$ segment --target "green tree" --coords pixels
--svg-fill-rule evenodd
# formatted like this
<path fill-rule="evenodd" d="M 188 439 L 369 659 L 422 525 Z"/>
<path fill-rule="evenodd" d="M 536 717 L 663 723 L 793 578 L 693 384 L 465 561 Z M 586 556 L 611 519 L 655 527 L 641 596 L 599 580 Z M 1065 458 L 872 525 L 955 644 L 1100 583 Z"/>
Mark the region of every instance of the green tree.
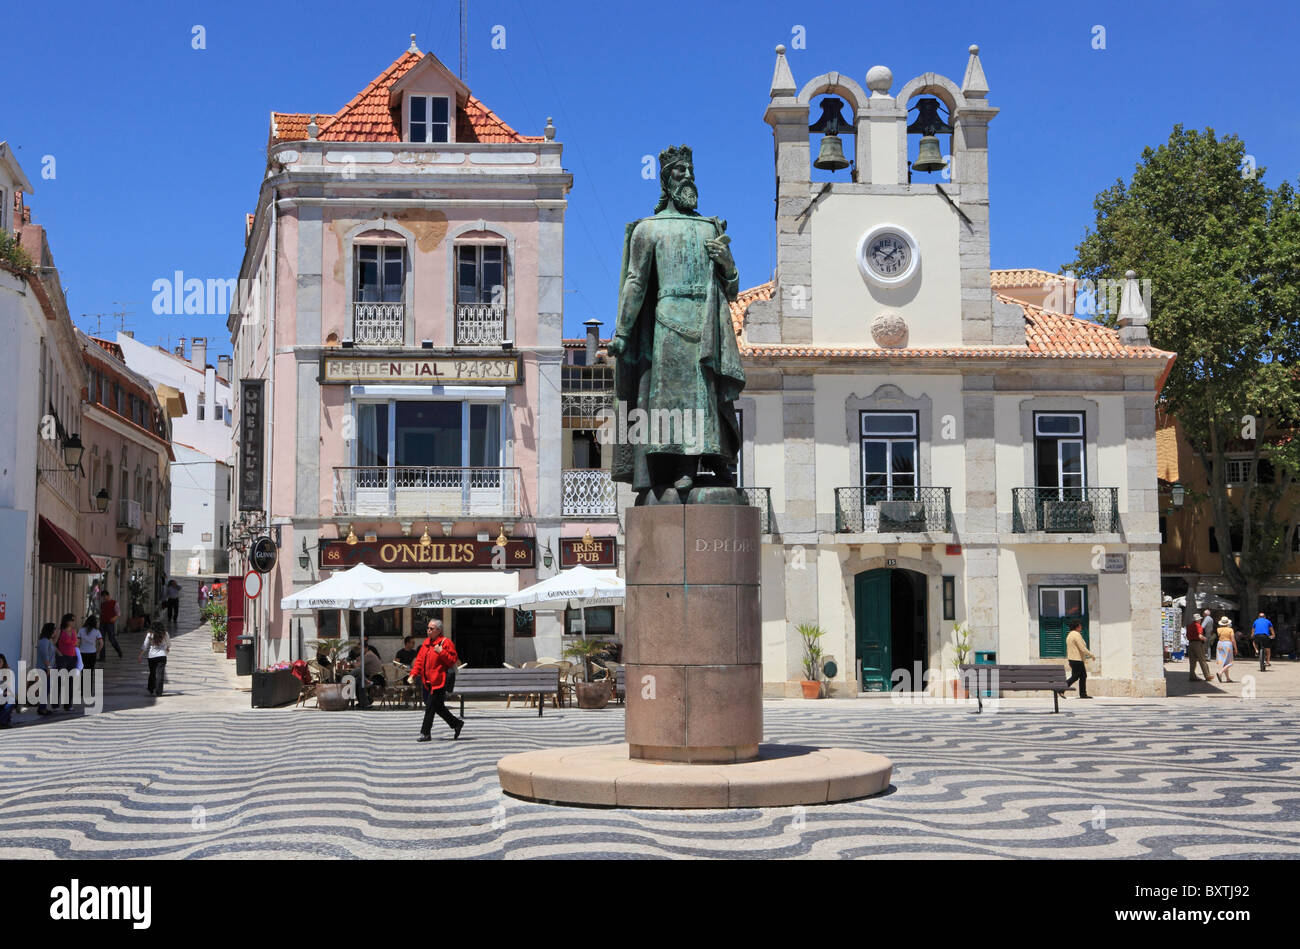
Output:
<path fill-rule="evenodd" d="M 1129 268 L 1151 282 L 1149 312 L 1151 344 L 1179 353 L 1161 395 L 1163 409 L 1176 418 L 1208 474 L 1208 503 L 1220 549 L 1223 574 L 1236 593 L 1247 619 L 1257 613 L 1260 588 L 1282 568 L 1295 528 L 1293 510 L 1286 497 L 1300 467 L 1300 439 L 1292 437 L 1299 417 L 1297 358 L 1300 353 L 1300 211 L 1295 190 L 1287 181 L 1271 189 L 1241 140 L 1231 135 L 1219 140 L 1212 129 L 1187 131 L 1177 124 L 1166 144 L 1144 150 L 1129 183 L 1120 180 L 1095 198 L 1096 218 L 1067 266 L 1085 281 L 1119 281 Z M 1225 459 L 1228 452 L 1250 452 L 1252 481 L 1228 494 Z M 1272 482 L 1253 483 L 1261 456 L 1271 460 Z M 1114 326 L 1117 316 L 1112 305 L 1098 320 Z M 1241 536 L 1240 558 L 1234 557 L 1228 537 Z"/>

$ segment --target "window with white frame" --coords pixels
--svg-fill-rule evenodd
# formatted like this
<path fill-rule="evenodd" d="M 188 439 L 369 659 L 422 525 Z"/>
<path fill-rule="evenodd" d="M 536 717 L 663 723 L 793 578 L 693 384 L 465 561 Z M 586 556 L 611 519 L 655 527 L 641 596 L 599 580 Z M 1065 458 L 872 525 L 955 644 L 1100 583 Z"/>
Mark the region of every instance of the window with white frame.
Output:
<path fill-rule="evenodd" d="M 501 404 L 496 402 L 487 403 L 445 400 L 394 400 L 383 402 L 360 402 L 356 407 L 355 465 L 359 467 L 500 467 L 502 463 Z"/>
<path fill-rule="evenodd" d="M 886 412 L 862 411 L 861 416 L 860 445 L 862 463 L 861 472 L 863 488 L 871 489 L 866 495 L 873 500 L 890 500 L 914 498 L 918 484 L 918 459 L 919 455 L 918 416 L 916 412 Z"/>
<path fill-rule="evenodd" d="M 417 95 L 407 95 L 408 141 L 415 143 L 445 143 L 451 141 L 451 118 L 450 99 L 445 96 Z"/>
<path fill-rule="evenodd" d="M 1083 413 L 1038 412 L 1034 414 L 1035 477 L 1037 488 L 1056 488 L 1063 494 L 1068 491 L 1081 491 L 1087 484 Z"/>

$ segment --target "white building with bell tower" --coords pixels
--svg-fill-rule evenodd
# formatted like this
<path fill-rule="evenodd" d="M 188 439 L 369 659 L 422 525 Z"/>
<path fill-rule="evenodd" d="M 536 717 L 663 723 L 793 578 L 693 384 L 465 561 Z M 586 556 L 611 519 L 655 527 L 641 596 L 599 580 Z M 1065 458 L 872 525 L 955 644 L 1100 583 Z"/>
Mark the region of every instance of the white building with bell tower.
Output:
<path fill-rule="evenodd" d="M 937 692 L 940 673 L 951 675 L 951 634 L 955 622 L 970 628 L 973 649 L 1001 663 L 1065 663 L 1064 636 L 1072 619 L 1079 619 L 1096 660 L 1089 661 L 1089 691 L 1101 695 L 1164 695 L 1159 615 L 1159 543 L 1155 446 L 1155 399 L 1174 355 L 1150 347 L 1139 294 L 1126 292 L 1120 332 L 1073 316 L 1074 281 L 1039 270 L 990 271 L 989 127 L 996 115 L 977 47 L 971 46 L 962 82 L 929 71 L 898 85 L 884 65 L 866 71 L 865 88 L 848 75 L 830 71 L 798 85 L 779 46 L 765 119 L 774 129 L 777 267 L 773 281 L 741 293 L 733 311 L 749 382 L 738 405 L 744 440 L 740 479 L 768 509 L 763 566 L 764 676 L 768 695 L 798 695 L 801 680 L 799 623 L 824 628 L 823 650 L 837 658 L 833 694 L 872 693 L 896 688 Z M 824 132 L 829 99 L 839 100 L 839 135 Z"/>

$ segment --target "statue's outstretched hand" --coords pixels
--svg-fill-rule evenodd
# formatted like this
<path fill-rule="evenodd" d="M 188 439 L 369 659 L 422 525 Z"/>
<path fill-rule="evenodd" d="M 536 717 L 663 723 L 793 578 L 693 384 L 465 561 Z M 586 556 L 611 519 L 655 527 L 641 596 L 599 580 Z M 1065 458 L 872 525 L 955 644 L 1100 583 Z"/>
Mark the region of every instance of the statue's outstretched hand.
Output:
<path fill-rule="evenodd" d="M 733 256 L 729 248 L 730 238 L 725 235 L 721 237 L 705 241 L 706 249 L 710 257 L 721 269 L 724 275 L 730 275 L 736 273 L 736 268 Z"/>
<path fill-rule="evenodd" d="M 626 342 L 624 338 L 619 336 L 615 336 L 608 341 L 607 348 L 609 355 L 616 358 L 622 355 L 626 349 Z"/>

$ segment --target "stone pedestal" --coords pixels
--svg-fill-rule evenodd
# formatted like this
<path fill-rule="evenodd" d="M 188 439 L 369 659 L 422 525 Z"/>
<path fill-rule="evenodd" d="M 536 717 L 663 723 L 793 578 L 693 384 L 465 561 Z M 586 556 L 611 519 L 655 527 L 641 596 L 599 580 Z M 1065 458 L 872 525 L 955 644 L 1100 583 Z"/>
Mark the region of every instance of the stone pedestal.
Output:
<path fill-rule="evenodd" d="M 626 735 L 631 758 L 689 763 L 724 763 L 757 759 L 762 738 L 762 698 L 759 511 L 748 505 L 681 504 L 630 508 L 626 513 L 627 595 L 625 607 L 627 699 Z"/>
<path fill-rule="evenodd" d="M 873 796 L 888 789 L 893 765 L 887 758 L 860 750 L 762 744 L 762 703 L 759 511 L 744 505 L 702 503 L 636 507 L 626 510 L 626 744 L 554 748 L 508 755 L 497 763 L 501 788 L 508 794 L 533 801 L 622 807 L 679 808 L 755 807 L 824 804 Z"/>

